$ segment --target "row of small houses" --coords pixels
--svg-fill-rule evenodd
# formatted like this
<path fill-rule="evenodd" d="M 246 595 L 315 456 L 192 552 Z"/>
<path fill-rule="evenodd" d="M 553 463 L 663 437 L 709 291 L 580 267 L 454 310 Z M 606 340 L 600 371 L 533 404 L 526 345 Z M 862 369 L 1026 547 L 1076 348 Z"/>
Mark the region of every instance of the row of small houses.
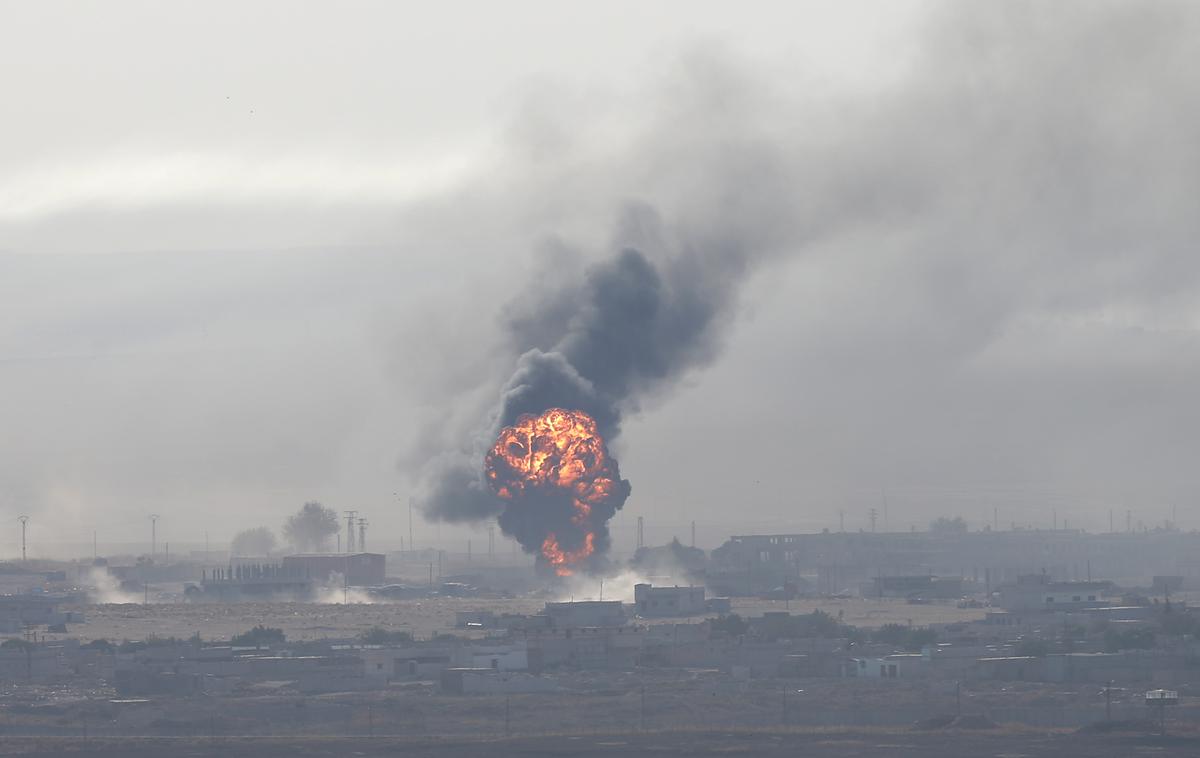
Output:
<path fill-rule="evenodd" d="M 814 677 L 853 677 L 871 679 L 932 679 L 1142 683 L 1154 686 L 1174 686 L 1200 680 L 1200 656 L 1193 649 L 1014 656 L 992 647 L 939 645 L 917 653 L 888 653 L 885 648 L 865 645 L 857 655 L 847 655 L 844 639 L 815 639 L 792 642 L 762 642 L 710 637 L 705 624 L 666 624 L 657 626 L 552 630 L 521 639 L 415 643 L 397 646 L 331 645 L 312 655 L 284 650 L 194 646 L 186 643 L 150 647 L 128 653 L 108 652 L 81 646 L 75 641 L 0 649 L 0 678 L 18 682 L 69 683 L 91 678 L 110 681 L 122 695 L 158 695 L 225 694 L 249 688 L 314 693 L 377 689 L 408 682 L 439 682 L 447 692 L 532 692 L 556 689 L 555 678 L 542 675 L 561 670 L 629 670 L 641 665 L 720 670 L 734 678 Z"/>

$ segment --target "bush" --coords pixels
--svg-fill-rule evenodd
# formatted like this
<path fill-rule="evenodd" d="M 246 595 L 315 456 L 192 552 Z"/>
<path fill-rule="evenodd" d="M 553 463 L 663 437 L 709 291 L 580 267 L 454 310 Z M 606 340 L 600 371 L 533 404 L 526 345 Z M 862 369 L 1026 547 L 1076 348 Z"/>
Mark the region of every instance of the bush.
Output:
<path fill-rule="evenodd" d="M 749 628 L 749 624 L 739 615 L 735 613 L 731 613 L 715 619 L 710 620 L 710 628 L 713 633 L 723 634 L 731 638 L 736 638 L 745 634 Z"/>
<path fill-rule="evenodd" d="M 1134 629 L 1122 630 L 1111 627 L 1106 630 L 1104 637 L 1104 646 L 1105 652 L 1118 652 L 1122 650 L 1139 649 L 1152 649 L 1155 644 L 1155 633 L 1149 629 Z"/>
<path fill-rule="evenodd" d="M 896 623 L 888 623 L 871 633 L 871 640 L 878 643 L 888 644 L 913 652 L 920 651 L 923 647 L 936 643 L 937 635 L 933 630 L 926 628 L 914 628 Z"/>
<path fill-rule="evenodd" d="M 236 635 L 231 639 L 231 644 L 237 646 L 247 646 L 252 645 L 256 647 L 273 644 L 283 644 L 286 640 L 286 636 L 282 630 L 277 628 L 269 628 L 262 625 L 257 625 L 249 631 Z"/>
<path fill-rule="evenodd" d="M 382 645 L 407 644 L 413 642 L 413 638 L 410 632 L 400 630 L 390 631 L 378 626 L 375 626 L 360 634 L 359 639 L 363 644 Z"/>
<path fill-rule="evenodd" d="M 901 624 L 895 623 L 888 623 L 875 630 L 871 635 L 872 641 L 885 644 L 900 645 L 906 640 L 909 632 L 909 628 Z"/>
<path fill-rule="evenodd" d="M 35 646 L 34 643 L 28 641 L 20 638 L 9 638 L 0 643 L 0 648 L 7 649 L 14 649 L 28 651 L 32 650 Z"/>
<path fill-rule="evenodd" d="M 1164 634 L 1176 636 L 1196 635 L 1198 628 L 1196 620 L 1190 613 L 1182 613 L 1174 610 L 1163 614 L 1160 618 L 1161 627 Z"/>
<path fill-rule="evenodd" d="M 1045 657 L 1049 651 L 1049 645 L 1045 640 L 1030 638 L 1021 641 L 1017 646 L 1015 652 L 1017 656 L 1028 657 Z"/>

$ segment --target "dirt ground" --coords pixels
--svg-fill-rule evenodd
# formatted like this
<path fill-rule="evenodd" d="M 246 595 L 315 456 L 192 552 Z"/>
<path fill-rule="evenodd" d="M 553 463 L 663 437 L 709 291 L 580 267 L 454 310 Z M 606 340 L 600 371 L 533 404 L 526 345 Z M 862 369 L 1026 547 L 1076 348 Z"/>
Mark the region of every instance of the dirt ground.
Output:
<path fill-rule="evenodd" d="M 374 626 L 411 631 L 418 639 L 454 629 L 455 611 L 487 610 L 499 613 L 536 613 L 544 607 L 545 599 L 434 598 L 381 603 L 320 604 L 314 603 L 166 604 L 132 604 L 87 605 L 76 608 L 86 616 L 86 624 L 72 625 L 67 636 L 81 639 L 140 640 L 149 635 L 187 637 L 198 631 L 205 640 L 227 639 L 258 624 L 280 628 L 293 640 L 350 637 Z M 818 608 L 859 627 L 877 627 L 890 622 L 921 625 L 983 618 L 983 609 L 960 609 L 951 604 L 912 605 L 900 600 L 872 599 L 770 601 L 739 597 L 732 602 L 735 613 L 758 616 L 767 611 L 810 612 Z M 649 623 L 662 623 L 686 619 L 656 619 Z"/>
<path fill-rule="evenodd" d="M 455 758 L 487 754 L 501 756 L 567 756 L 583 758 L 689 755 L 805 756 L 809 758 L 838 758 L 886 756 L 1001 758 L 1125 758 L 1132 755 L 1182 756 L 1200 754 L 1200 740 L 1194 737 L 1102 736 L 1057 732 L 1026 732 L 980 733 L 957 730 L 924 735 L 905 730 L 875 731 L 698 731 L 544 736 L 486 740 L 343 737 L 309 738 L 139 738 L 119 739 L 9 738 L 0 742 L 0 755 L 40 757 L 70 755 L 133 758 L 167 755 L 186 756 L 223 756 L 227 758 L 317 758 L 349 756 L 406 756 L 434 758 Z"/>

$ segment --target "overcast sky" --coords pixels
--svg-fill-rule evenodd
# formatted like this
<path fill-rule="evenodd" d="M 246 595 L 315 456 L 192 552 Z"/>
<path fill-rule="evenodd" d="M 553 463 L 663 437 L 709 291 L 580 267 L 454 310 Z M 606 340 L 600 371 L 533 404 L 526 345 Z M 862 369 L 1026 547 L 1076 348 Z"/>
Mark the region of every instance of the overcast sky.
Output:
<path fill-rule="evenodd" d="M 0 1 L 0 519 L 0 556 L 18 549 L 17 514 L 30 514 L 31 552 L 54 552 L 53 542 L 132 542 L 148 534 L 148 514 L 161 513 L 160 539 L 193 544 L 261 524 L 275 528 L 307 498 L 366 514 L 375 546 L 398 546 L 419 467 L 471 427 L 513 370 L 502 322 L 527 294 L 555 287 L 629 239 L 629 218 L 653 217 L 667 240 L 736 242 L 752 263 L 719 330 L 714 358 L 638 404 L 614 450 L 634 490 L 613 536 L 627 545 L 639 514 L 652 541 L 685 535 L 691 519 L 710 548 L 731 532 L 832 527 L 866 528 L 868 509 L 887 503 L 890 528 L 908 530 L 942 514 L 1007 525 L 1107 527 L 1108 516 L 1199 528 L 1200 342 L 1200 86 L 1199 11 L 1184 3 L 555 3 L 28 3 Z M 441 526 L 444 539 L 484 532 Z"/>

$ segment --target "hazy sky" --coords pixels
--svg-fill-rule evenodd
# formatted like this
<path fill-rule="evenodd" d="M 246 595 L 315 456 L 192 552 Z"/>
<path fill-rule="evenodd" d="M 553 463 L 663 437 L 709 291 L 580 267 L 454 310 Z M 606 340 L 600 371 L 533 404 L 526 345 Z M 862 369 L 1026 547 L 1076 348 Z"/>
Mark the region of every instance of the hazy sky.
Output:
<path fill-rule="evenodd" d="M 1194 460 L 1199 452 L 1200 162 L 1199 11 L 1184 3 L 551 3 L 0 2 L 0 524 L 0 555 L 17 548 L 16 515 L 28 513 L 34 553 L 58 541 L 134 542 L 148 532 L 147 514 L 159 512 L 161 537 L 179 545 L 261 524 L 275 527 L 307 498 L 367 514 L 374 545 L 397 545 L 418 466 L 472 424 L 511 372 L 515 358 L 501 325 L 524 294 L 553 287 L 627 239 L 631 208 L 655 217 L 672 245 L 734 240 L 753 257 L 713 362 L 653 396 L 627 422 L 616 451 L 634 490 L 615 535 L 619 546 L 642 514 L 652 540 L 683 536 L 692 518 L 709 545 L 733 531 L 836 526 L 840 509 L 853 529 L 886 497 L 891 528 L 907 529 L 940 514 L 1048 526 L 1052 519 L 1106 529 L 1109 508 L 1153 525 L 1175 512 L 1184 528 L 1200 528 Z"/>

